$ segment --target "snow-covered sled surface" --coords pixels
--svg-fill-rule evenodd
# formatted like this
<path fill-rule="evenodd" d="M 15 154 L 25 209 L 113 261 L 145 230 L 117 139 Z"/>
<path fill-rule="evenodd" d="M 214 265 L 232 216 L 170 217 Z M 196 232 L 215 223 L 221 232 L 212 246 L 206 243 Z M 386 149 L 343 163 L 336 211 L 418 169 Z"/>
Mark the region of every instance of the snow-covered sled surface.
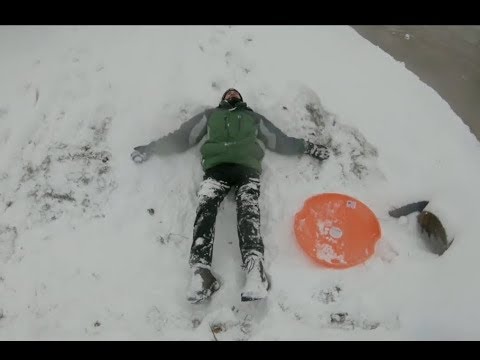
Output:
<path fill-rule="evenodd" d="M 223 27 L 0 27 L 0 323 L 0 339 L 70 339 L 333 340 L 356 339 L 480 339 L 480 283 L 475 279 L 480 269 L 478 229 L 480 196 L 480 146 L 472 134 L 441 97 L 393 58 L 365 40 L 349 27 L 249 27 L 245 26 Z M 267 152 L 261 186 L 262 231 L 266 248 L 266 264 L 273 281 L 268 299 L 254 304 L 239 303 L 243 284 L 235 222 L 235 206 L 231 195 L 221 204 L 217 225 L 213 270 L 223 285 L 208 304 L 192 306 L 185 301 L 189 275 L 187 263 L 198 188 L 202 175 L 198 146 L 182 154 L 156 158 L 137 166 L 128 157 L 134 146 L 145 144 L 179 127 L 180 123 L 205 107 L 215 105 L 227 87 L 237 87 L 250 107 L 266 116 L 287 134 L 330 144 L 335 154 L 323 165 L 308 157 L 289 157 Z M 302 253 L 293 236 L 293 218 L 307 197 L 324 192 L 340 192 L 359 198 L 378 215 L 383 231 L 374 256 L 366 264 L 342 271 L 318 268 Z M 456 241 L 441 258 L 428 252 L 415 231 L 415 214 L 397 220 L 388 216 L 390 208 L 428 199 L 448 218 L 446 222 Z"/>

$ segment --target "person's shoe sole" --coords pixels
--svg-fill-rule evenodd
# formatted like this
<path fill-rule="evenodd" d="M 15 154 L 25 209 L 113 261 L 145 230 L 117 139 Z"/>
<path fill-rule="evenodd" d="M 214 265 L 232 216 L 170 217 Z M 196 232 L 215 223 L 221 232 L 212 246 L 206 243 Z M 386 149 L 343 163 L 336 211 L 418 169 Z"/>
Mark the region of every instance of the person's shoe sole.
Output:
<path fill-rule="evenodd" d="M 215 292 L 219 290 L 220 286 L 220 283 L 217 281 L 216 280 L 210 291 L 210 293 L 199 298 L 198 297 L 192 298 L 194 297 L 187 297 L 187 300 L 192 304 L 198 304 L 204 302 L 210 298 Z"/>
<path fill-rule="evenodd" d="M 271 278 L 269 274 L 265 272 L 265 274 L 267 278 L 268 285 L 267 286 L 267 290 L 265 296 L 254 296 L 250 294 L 246 293 L 242 293 L 241 296 L 241 301 L 244 302 L 255 301 L 265 299 L 268 295 L 269 290 L 270 292 L 271 286 Z"/>
<path fill-rule="evenodd" d="M 262 297 L 253 296 L 248 294 L 241 294 L 241 301 L 243 302 L 247 302 L 261 300 L 266 298 L 268 296 L 266 295 Z"/>

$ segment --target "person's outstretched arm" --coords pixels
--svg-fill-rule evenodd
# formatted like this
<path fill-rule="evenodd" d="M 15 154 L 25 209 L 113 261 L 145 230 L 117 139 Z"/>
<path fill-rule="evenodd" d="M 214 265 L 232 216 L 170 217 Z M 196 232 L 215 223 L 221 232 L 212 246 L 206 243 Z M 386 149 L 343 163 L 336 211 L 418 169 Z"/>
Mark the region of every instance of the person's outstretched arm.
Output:
<path fill-rule="evenodd" d="M 207 120 L 213 109 L 208 109 L 197 114 L 181 125 L 179 129 L 145 145 L 135 147 L 131 155 L 131 158 L 138 163 L 145 161 L 153 154 L 160 155 L 166 155 L 185 151 L 200 142 L 200 140 L 207 134 Z"/>
<path fill-rule="evenodd" d="M 269 149 L 275 152 L 286 155 L 307 154 L 320 160 L 324 160 L 328 159 L 330 153 L 327 147 L 323 145 L 318 145 L 306 140 L 288 136 L 285 134 L 270 121 L 260 114 L 254 113 L 259 121 L 259 138 L 265 145 Z"/>

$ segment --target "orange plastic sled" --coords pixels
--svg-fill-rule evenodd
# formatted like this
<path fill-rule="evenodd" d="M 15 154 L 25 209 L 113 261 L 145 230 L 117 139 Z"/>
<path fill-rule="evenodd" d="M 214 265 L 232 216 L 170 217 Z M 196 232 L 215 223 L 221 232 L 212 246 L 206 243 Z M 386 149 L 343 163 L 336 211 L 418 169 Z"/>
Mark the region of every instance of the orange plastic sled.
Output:
<path fill-rule="evenodd" d="M 374 253 L 376 243 L 381 235 L 380 225 L 374 213 L 364 204 L 358 200 L 346 195 L 334 193 L 326 193 L 311 197 L 305 201 L 304 206 L 295 216 L 294 230 L 297 240 L 301 247 L 316 263 L 329 268 L 344 269 L 363 263 Z"/>

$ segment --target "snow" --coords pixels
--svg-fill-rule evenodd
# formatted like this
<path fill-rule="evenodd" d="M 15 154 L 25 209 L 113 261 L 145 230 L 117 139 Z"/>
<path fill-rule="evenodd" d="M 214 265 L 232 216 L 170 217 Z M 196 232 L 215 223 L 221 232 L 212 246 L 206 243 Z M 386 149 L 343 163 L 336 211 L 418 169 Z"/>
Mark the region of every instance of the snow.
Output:
<path fill-rule="evenodd" d="M 401 64 L 347 27 L 329 26 L 128 26 L 16 27 L 0 27 L 0 212 L 0 339 L 193 340 L 335 340 L 394 339 L 437 340 L 478 339 L 480 335 L 480 284 L 475 279 L 480 249 L 477 233 L 480 174 L 480 146 L 475 137 L 441 97 Z M 137 165 L 129 158 L 134 146 L 143 145 L 176 129 L 184 121 L 207 106 L 215 105 L 228 87 L 237 87 L 250 107 L 268 118 L 289 135 L 330 143 L 334 154 L 323 164 L 307 156 L 287 156 L 266 152 L 261 181 L 261 216 L 267 269 L 272 278 L 272 288 L 267 299 L 256 304 L 240 304 L 240 293 L 244 283 L 237 238 L 235 204 L 231 193 L 219 208 L 212 270 L 223 285 L 206 305 L 189 305 L 185 298 L 190 276 L 188 258 L 202 172 L 198 145 L 185 153 L 154 158 Z M 325 192 L 345 193 L 367 204 L 378 217 L 383 231 L 375 253 L 365 264 L 344 270 L 324 269 L 310 262 L 294 239 L 293 218 L 308 197 Z M 387 216 L 391 208 L 426 199 L 456 240 L 441 258 L 426 251 L 416 230 L 415 213 L 401 220 Z"/>
<path fill-rule="evenodd" d="M 343 255 L 339 255 L 333 248 L 331 245 L 327 244 L 322 244 L 316 247 L 316 254 L 317 258 L 326 262 L 331 263 L 337 263 L 344 264 L 346 263 Z"/>

